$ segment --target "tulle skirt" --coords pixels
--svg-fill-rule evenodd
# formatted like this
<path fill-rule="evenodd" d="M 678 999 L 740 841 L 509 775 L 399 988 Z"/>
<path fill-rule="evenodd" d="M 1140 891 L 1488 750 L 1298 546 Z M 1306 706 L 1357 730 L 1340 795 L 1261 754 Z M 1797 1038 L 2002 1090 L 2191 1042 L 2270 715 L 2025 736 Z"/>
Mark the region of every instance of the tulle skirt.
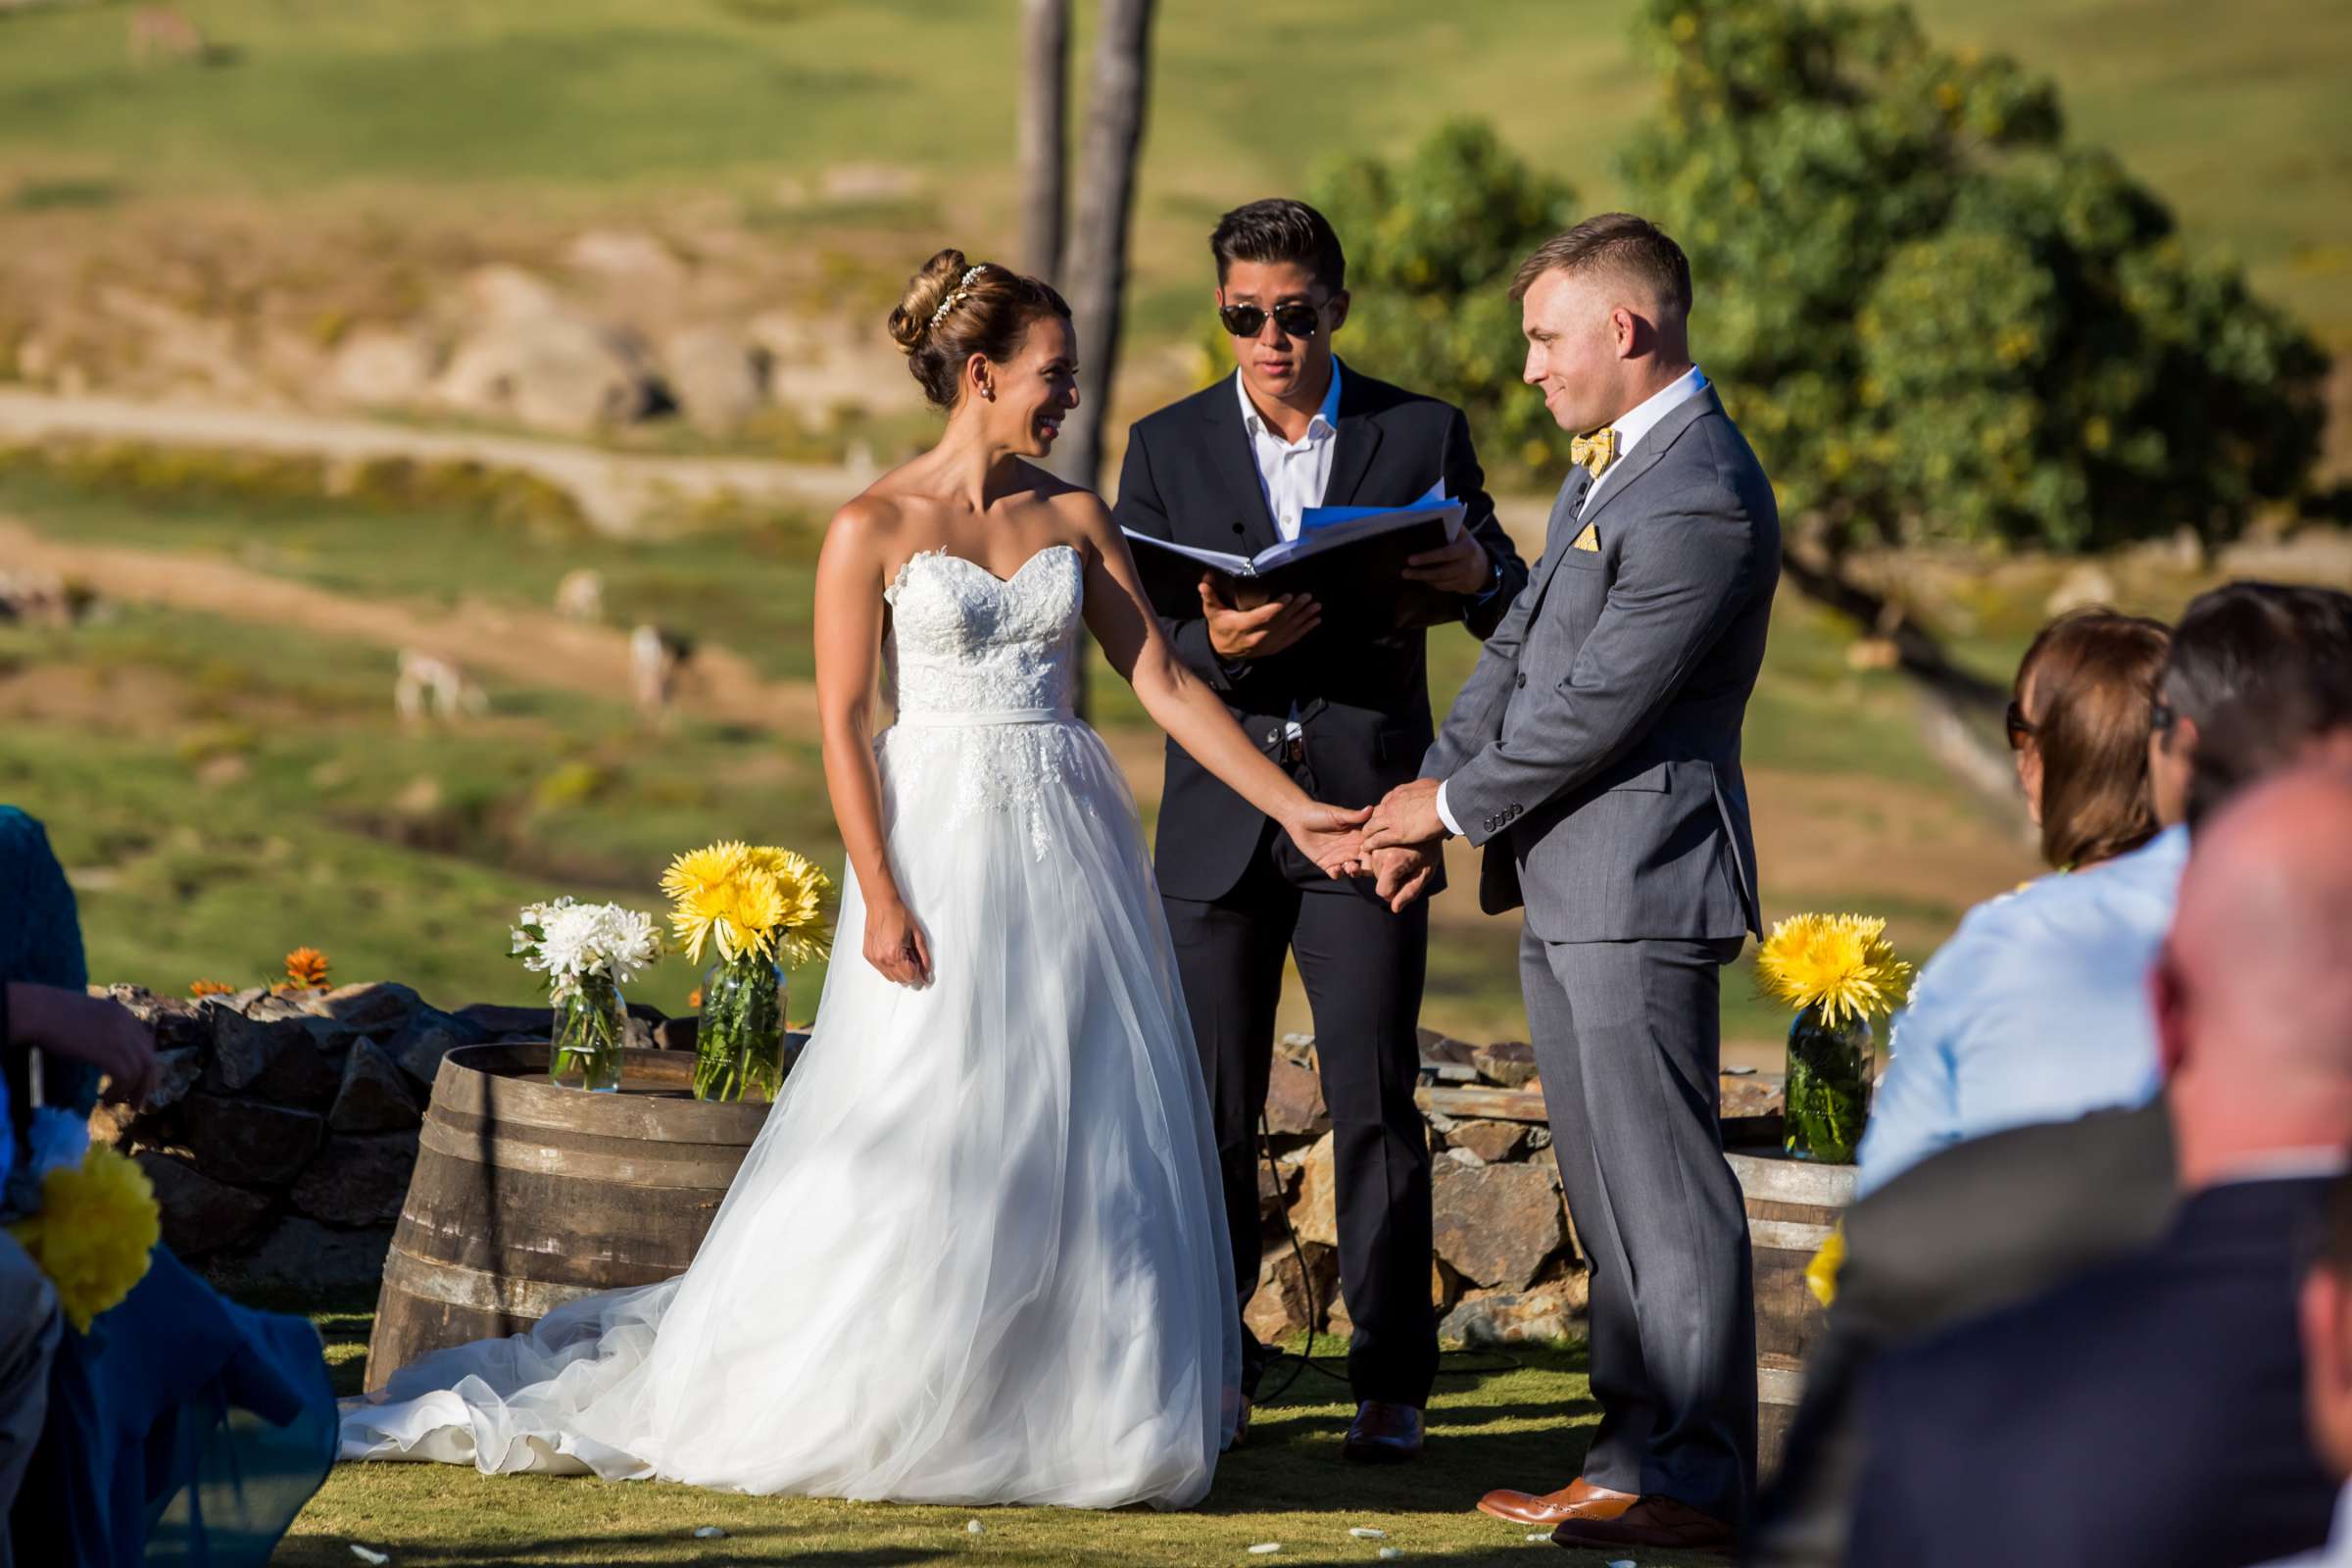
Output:
<path fill-rule="evenodd" d="M 472 1463 L 483 1471 L 591 1471 L 610 1478 L 659 1477 L 742 1492 L 935 1502 L 1188 1506 L 1205 1494 L 1238 1401 L 1239 1329 L 1205 1094 L 1132 799 L 1099 738 L 1067 716 L 1022 715 L 1023 722 L 902 721 L 878 741 L 890 864 L 931 949 L 934 982 L 919 990 L 888 983 L 858 956 L 864 906 L 853 874 L 845 879 L 840 945 L 811 1038 L 688 1272 L 674 1281 L 571 1302 L 525 1335 L 461 1347 L 418 1360 L 343 1414 L 341 1457 Z"/>

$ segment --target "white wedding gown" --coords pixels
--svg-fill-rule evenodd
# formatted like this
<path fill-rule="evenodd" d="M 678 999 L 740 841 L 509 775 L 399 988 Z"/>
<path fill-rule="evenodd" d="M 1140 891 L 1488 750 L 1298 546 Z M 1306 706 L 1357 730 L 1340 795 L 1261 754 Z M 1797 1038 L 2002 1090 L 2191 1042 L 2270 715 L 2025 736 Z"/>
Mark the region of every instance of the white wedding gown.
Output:
<path fill-rule="evenodd" d="M 899 718 L 876 742 L 890 864 L 930 944 L 935 980 L 922 990 L 890 984 L 856 953 L 863 906 L 853 875 L 841 901 L 842 943 L 811 1037 L 688 1271 L 675 1281 L 573 1301 L 526 1335 L 453 1348 L 404 1367 L 379 1394 L 344 1404 L 341 1457 L 468 1462 L 489 1473 L 532 1470 L 675 1480 L 743 1492 L 931 1502 L 1189 1506 L 1205 1495 L 1238 1400 L 1239 1351 L 1232 1270 L 1203 1088 L 1134 802 L 1101 740 L 1070 713 L 1083 587 L 1081 557 L 1055 545 L 1004 581 L 957 556 L 919 555 L 889 589 Z"/>

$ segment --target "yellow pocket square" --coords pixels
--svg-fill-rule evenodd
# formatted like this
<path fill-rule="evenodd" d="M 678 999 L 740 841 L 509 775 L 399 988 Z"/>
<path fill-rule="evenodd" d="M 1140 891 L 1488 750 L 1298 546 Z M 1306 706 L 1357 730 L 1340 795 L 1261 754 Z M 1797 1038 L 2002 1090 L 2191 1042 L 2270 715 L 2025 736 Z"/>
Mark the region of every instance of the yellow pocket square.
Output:
<path fill-rule="evenodd" d="M 1572 549 L 1592 553 L 1598 553 L 1601 548 L 1594 524 L 1588 523 L 1572 544 Z"/>

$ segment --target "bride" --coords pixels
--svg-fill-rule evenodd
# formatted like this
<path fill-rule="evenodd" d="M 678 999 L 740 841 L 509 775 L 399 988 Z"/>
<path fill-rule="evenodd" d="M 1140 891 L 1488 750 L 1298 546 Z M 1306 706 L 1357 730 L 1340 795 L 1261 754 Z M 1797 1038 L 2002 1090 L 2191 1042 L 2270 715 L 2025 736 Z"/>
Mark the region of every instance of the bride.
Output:
<path fill-rule="evenodd" d="M 1336 876 L 1356 871 L 1363 813 L 1317 806 L 1249 742 L 1217 697 L 1180 665 L 1148 609 L 1125 546 L 1099 497 L 1034 467 L 1078 401 L 1070 312 L 1049 284 L 943 250 L 913 278 L 889 327 L 947 426 L 938 445 L 878 480 L 831 520 L 816 568 L 815 648 L 827 785 L 848 855 L 842 929 L 862 929 L 862 961 L 837 959 L 810 1040 L 688 1271 L 674 1281 L 571 1302 L 525 1335 L 459 1347 L 415 1362 L 342 1415 L 341 1456 L 675 1480 L 732 1490 L 932 1502 L 1186 1506 L 1203 1497 L 1240 1407 L 1234 1283 L 1204 1093 L 1134 804 L 1101 740 L 1071 713 L 1080 621 L 1165 730 Z M 896 685 L 896 723 L 869 734 L 878 662 Z"/>

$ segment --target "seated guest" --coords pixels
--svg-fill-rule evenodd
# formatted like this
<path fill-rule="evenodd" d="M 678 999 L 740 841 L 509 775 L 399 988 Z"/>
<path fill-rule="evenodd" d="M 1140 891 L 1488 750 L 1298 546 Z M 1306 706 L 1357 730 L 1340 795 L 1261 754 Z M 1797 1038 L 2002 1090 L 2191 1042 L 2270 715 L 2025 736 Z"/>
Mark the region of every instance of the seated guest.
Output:
<path fill-rule="evenodd" d="M 317 1332 L 304 1318 L 251 1311 L 219 1296 L 159 1245 L 131 1294 L 80 1332 L 68 1328 L 56 1339 L 47 1385 L 47 1408 L 6 1523 L 14 1553 L 23 1563 L 124 1568 L 147 1561 L 260 1568 L 332 1465 L 337 1415 Z M 11 1015 L 0 1036 L 40 1051 L 44 1099 L 86 1116 L 105 1075 L 112 1093 L 134 1101 L 144 1095 L 157 1067 L 151 1034 L 125 1008 L 85 995 L 86 975 L 74 896 L 37 821 L 0 806 L 0 995 Z M 29 1115 L 28 1073 L 10 1073 L 17 1126 Z"/>
<path fill-rule="evenodd" d="M 2352 1150 L 2352 771 L 2307 763 L 2250 788 L 2200 826 L 2151 986 L 2182 1202 L 2162 1240 L 2026 1302 L 1882 1357 L 1864 1377 L 1858 1427 L 1868 1454 L 1856 1489 L 1849 1561 L 1858 1566 L 2126 1563 L 2151 1568 L 2229 1568 L 2319 1545 L 2327 1535 L 2336 1488 L 2314 1457 L 2304 1430 L 2302 1352 L 2296 1337 L 2296 1262 Z"/>
<path fill-rule="evenodd" d="M 1859 1152 L 1858 1191 L 1866 1193 L 1937 1150 L 2007 1127 L 2075 1117 L 2094 1108 L 2145 1102 L 2155 1051 L 2142 1001 L 2144 973 L 2169 917 L 2186 843 L 2173 833 L 2158 854 L 2132 856 L 2159 834 L 2147 770 L 2151 715 L 2170 639 L 2160 622 L 2104 611 L 2083 611 L 2054 620 L 2033 642 L 2018 668 L 2007 724 L 2030 812 L 2039 826 L 2044 861 L 2063 872 L 1978 906 L 1922 969 L 1908 1007 L 1892 1024 L 1890 1061 L 1876 1094 Z"/>
<path fill-rule="evenodd" d="M 2303 1283 L 2298 1314 L 2305 1364 L 2305 1406 L 2313 1444 L 2328 1473 L 2346 1484 L 2338 1497 L 2332 1529 L 2325 1549 L 2276 1563 L 2271 1568 L 2352 1568 L 2352 1177 L 2339 1178 L 2330 1191 L 2317 1257 Z"/>
<path fill-rule="evenodd" d="M 1912 1167 L 1849 1208 L 1843 1222 L 1846 1248 L 1825 1332 L 1808 1354 L 1803 1395 L 1781 1468 L 1760 1502 L 1749 1561 L 1774 1568 L 1842 1563 L 1860 1456 L 1851 1408 L 1862 1373 L 1886 1350 L 1960 1321 L 2012 1304 L 2069 1276 L 2151 1242 L 2170 1221 L 2176 1200 L 2170 1123 L 2161 1101 L 2139 1109 L 2024 1127 L 1960 1144 Z M 2161 816 L 2201 821 L 2227 798 L 2281 767 L 2328 752 L 2352 753 L 2352 596 L 2327 590 L 2236 584 L 2203 595 L 2188 608 L 2173 639 L 2163 690 L 2180 718 L 2159 713 L 2149 762 Z M 2134 854 L 2157 854 L 2162 838 Z"/>

